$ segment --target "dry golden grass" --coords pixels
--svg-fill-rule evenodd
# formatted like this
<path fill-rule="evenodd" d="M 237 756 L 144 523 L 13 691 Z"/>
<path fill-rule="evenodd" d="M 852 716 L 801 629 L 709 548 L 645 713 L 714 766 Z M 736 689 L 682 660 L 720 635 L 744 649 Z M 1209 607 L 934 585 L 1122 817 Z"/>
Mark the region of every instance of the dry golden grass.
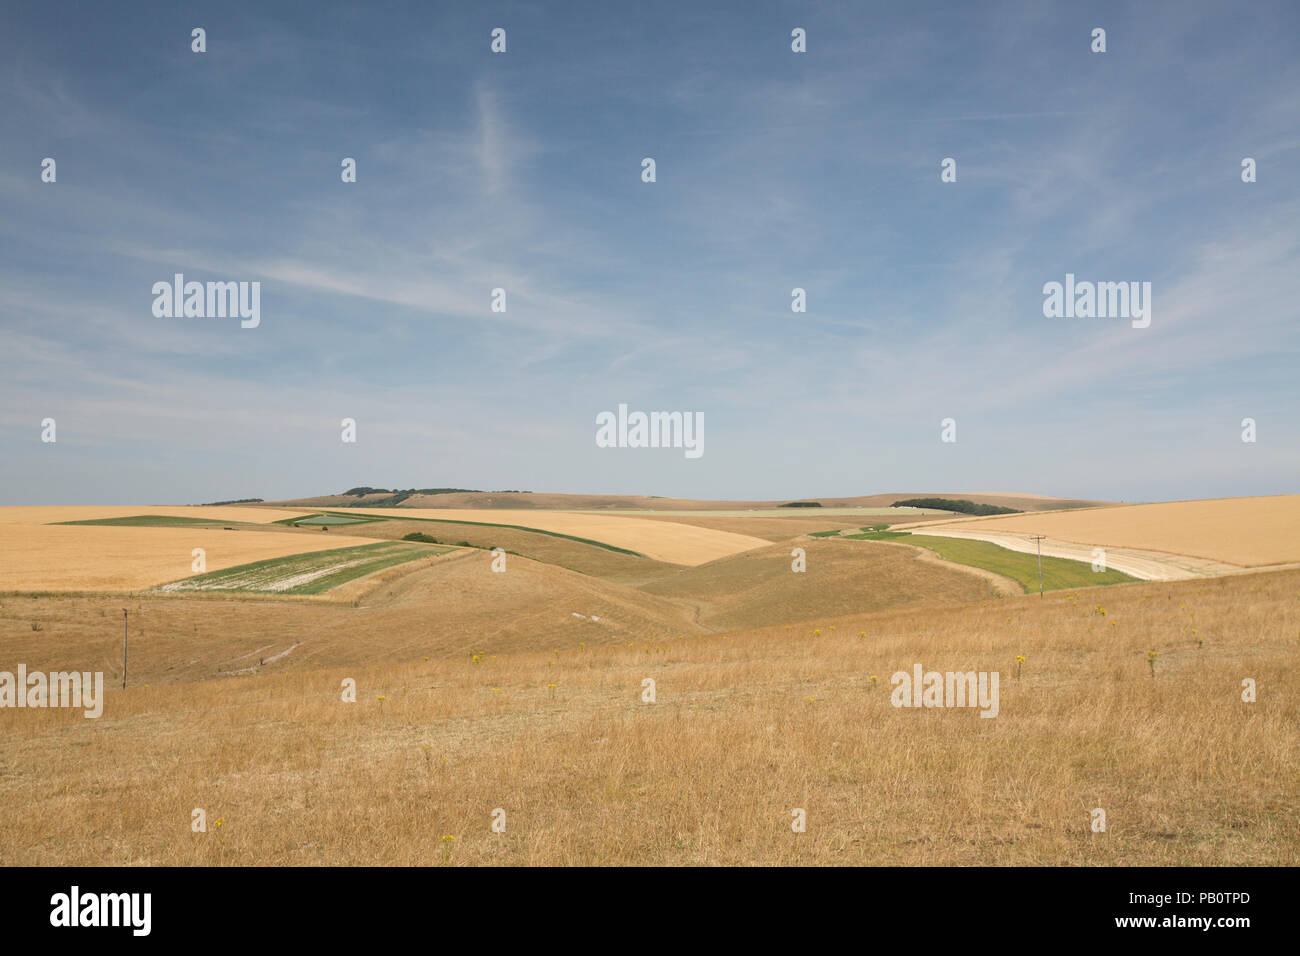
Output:
<path fill-rule="evenodd" d="M 634 588 L 508 554 L 506 574 L 491 572 L 492 555 L 482 550 L 461 550 L 351 581 L 323 595 L 288 599 L 225 594 L 33 597 L 22 595 L 0 598 L 0 646 L 16 660 L 52 659 L 54 669 L 95 667 L 120 680 L 121 607 L 130 609 L 133 678 L 150 684 L 200 680 L 252 667 L 293 647 L 292 654 L 256 669 L 265 674 L 297 666 L 371 665 L 420 657 L 545 650 L 582 643 L 590 646 L 672 638 L 733 627 L 792 622 L 812 615 L 977 600 L 989 593 L 983 581 L 958 566 L 916 560 L 923 550 L 872 543 L 808 540 L 809 572 L 792 574 L 787 548 L 768 548 L 690 570 L 655 564 L 654 582 Z"/>
<path fill-rule="evenodd" d="M 255 561 L 288 555 L 368 543 L 374 540 L 331 534 L 317 535 L 227 531 L 220 526 L 162 527 L 37 525 L 0 522 L 0 591 L 127 591 L 149 587 L 192 576 L 193 548 L 204 548 L 208 572 Z"/>
<path fill-rule="evenodd" d="M 1300 863 L 1300 669 L 1300 571 L 1016 598 L 952 608 L 892 611 L 735 633 L 499 653 L 481 661 L 423 654 L 418 631 L 374 635 L 406 650 L 406 661 L 362 666 L 364 648 L 338 667 L 324 654 L 274 674 L 113 691 L 98 722 L 64 711 L 0 710 L 0 862 L 7 864 L 1282 864 Z M 889 705 L 889 674 L 917 663 L 936 670 L 998 670 L 1002 675 L 1000 717 L 982 720 L 976 712 L 896 709 Z M 160 635 L 145 650 L 160 672 L 192 650 Z M 28 667 L 55 666 L 61 641 L 22 647 Z M 357 680 L 358 702 L 341 703 L 338 686 L 346 676 Z M 206 809 L 210 832 L 191 833 L 191 810 Z M 508 814 L 505 834 L 490 833 L 491 813 L 500 806 Z M 657 680 L 657 704 L 640 703 L 642 679 Z M 1105 808 L 1107 832 L 1089 832 L 1090 811 Z M 1258 681 L 1258 703 L 1239 700 L 1245 677 Z M 807 810 L 807 833 L 790 831 L 793 808 Z M 1013 679 L 1015 655 L 1028 657 L 1022 679 Z M 1151 649 L 1159 653 L 1153 679 L 1145 658 Z M 58 624 L 58 600 L 42 605 Z M 303 604 L 311 614 L 338 610 Z M 215 629 L 226 615 L 208 612 Z"/>
<path fill-rule="evenodd" d="M 688 525 L 654 521 L 631 517 L 546 511 L 514 511 L 499 509 L 440 509 L 400 508 L 396 509 L 356 509 L 357 514 L 373 514 L 399 518 L 428 518 L 455 521 L 512 524 L 586 538 L 637 552 L 657 561 L 686 565 L 695 565 L 768 544 L 761 538 Z M 439 537 L 436 524 L 429 524 L 429 533 Z"/>
<path fill-rule="evenodd" d="M 509 555 L 506 574 L 492 573 L 487 551 L 460 550 L 419 563 L 402 565 L 348 583 L 322 596 L 286 598 L 214 593 L 109 595 L 0 596 L 0 662 L 48 660 L 51 669 L 103 669 L 111 682 L 120 681 L 122 607 L 130 610 L 131 680 L 151 684 L 201 680 L 252 667 L 267 674 L 302 666 L 359 666 L 432 657 L 468 658 L 473 652 L 502 653 L 572 645 L 622 643 L 635 638 L 661 640 L 702 631 L 693 621 L 694 606 L 642 593 L 634 589 Z M 291 655 L 270 661 L 291 647 Z"/>
<path fill-rule="evenodd" d="M 947 562 L 926 560 L 923 550 L 884 543 L 811 538 L 758 549 L 665 576 L 641 588 L 647 593 L 691 601 L 700 607 L 699 621 L 711 630 L 791 623 L 823 617 L 888 608 L 972 602 L 991 597 L 992 589 L 973 569 Z M 805 550 L 806 571 L 793 573 L 791 550 L 797 546 Z"/>
<path fill-rule="evenodd" d="M 1136 549 L 1192 556 L 1250 568 L 1300 562 L 1300 495 L 1200 500 L 1121 506 L 1065 512 L 1049 512 L 954 521 L 951 526 L 966 531 L 1000 531 L 1046 535 L 1055 539 L 1095 546 Z"/>

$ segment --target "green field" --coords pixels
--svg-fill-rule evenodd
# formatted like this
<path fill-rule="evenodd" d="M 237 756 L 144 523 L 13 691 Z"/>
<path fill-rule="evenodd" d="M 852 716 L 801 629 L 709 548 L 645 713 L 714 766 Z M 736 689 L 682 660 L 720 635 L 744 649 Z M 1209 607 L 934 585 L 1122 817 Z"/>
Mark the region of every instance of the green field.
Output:
<path fill-rule="evenodd" d="M 213 519 L 163 515 L 141 515 L 124 517 L 81 520 L 51 523 L 61 525 L 135 526 L 140 527 L 160 527 L 206 525 L 233 525 L 241 522 L 230 522 Z"/>
<path fill-rule="evenodd" d="M 1017 581 L 1029 592 L 1039 590 L 1038 555 L 1012 551 L 989 542 L 967 539 L 885 532 L 852 536 L 864 539 L 905 536 L 907 540 L 899 542 L 924 547 L 953 562 L 988 570 Z M 1095 573 L 1089 563 L 1047 556 L 1042 559 L 1042 585 L 1044 590 L 1085 587 L 1135 581 L 1133 577 L 1111 569 Z"/>
<path fill-rule="evenodd" d="M 841 529 L 813 532 L 809 534 L 813 537 L 822 537 L 841 536 L 857 540 L 881 540 L 905 536 L 909 532 L 887 532 L 887 525 L 862 526 L 856 534 L 843 534 L 847 529 Z"/>
<path fill-rule="evenodd" d="M 318 594 L 351 580 L 390 567 L 421 558 L 448 552 L 451 548 L 403 542 L 383 542 L 289 556 L 261 561 L 194 576 L 156 588 L 159 592 L 216 591 L 234 591 L 302 595 Z"/>
<path fill-rule="evenodd" d="M 312 526 L 317 527 L 324 526 L 358 524 L 378 522 L 386 519 L 380 516 L 350 515 L 329 512 L 327 513 L 315 513 L 303 516 L 279 519 L 272 523 L 291 527 L 304 526 Z"/>
<path fill-rule="evenodd" d="M 371 523 L 384 519 L 330 514 L 314 515 L 290 521 L 293 526 L 327 526 Z"/>

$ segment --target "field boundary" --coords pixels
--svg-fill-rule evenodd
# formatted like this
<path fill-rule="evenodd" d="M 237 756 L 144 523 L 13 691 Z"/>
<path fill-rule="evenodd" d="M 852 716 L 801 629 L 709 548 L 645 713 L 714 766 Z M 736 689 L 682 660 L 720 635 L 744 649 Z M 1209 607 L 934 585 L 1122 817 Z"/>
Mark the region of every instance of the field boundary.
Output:
<path fill-rule="evenodd" d="M 592 539 L 536 528 L 511 524 L 462 520 L 425 518 L 417 517 L 375 516 L 376 521 L 416 521 L 447 524 L 459 524 L 503 528 L 545 535 L 569 540 L 632 556 L 650 559 L 645 554 Z"/>
<path fill-rule="evenodd" d="M 1085 562 L 1094 548 L 1105 551 L 1107 566 L 1140 580 L 1159 581 L 1211 577 L 1247 570 L 1245 566 L 1184 554 L 1136 548 L 1108 546 L 1055 537 L 1044 537 L 1042 541 L 1042 556 Z M 1036 546 L 1032 537 L 1027 533 L 1004 531 L 970 531 L 962 529 L 932 528 L 913 532 L 929 536 L 982 541 L 1019 553 L 1035 553 Z"/>

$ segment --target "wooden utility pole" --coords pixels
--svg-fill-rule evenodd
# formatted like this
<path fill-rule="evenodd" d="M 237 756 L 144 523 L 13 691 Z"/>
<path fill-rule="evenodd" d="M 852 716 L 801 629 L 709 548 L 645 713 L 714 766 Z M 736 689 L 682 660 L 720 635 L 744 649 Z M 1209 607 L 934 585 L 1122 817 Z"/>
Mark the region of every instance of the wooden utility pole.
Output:
<path fill-rule="evenodd" d="M 122 654 L 123 662 L 122 689 L 126 690 L 127 672 L 127 621 L 128 611 L 124 607 L 123 612 L 124 617 L 123 630 L 123 643 Z"/>
<path fill-rule="evenodd" d="M 1045 537 L 1042 535 L 1034 535 L 1037 545 L 1037 554 L 1038 574 L 1040 586 L 1040 598 L 1043 597 L 1043 582 L 1042 578 L 1041 551 L 1041 540 Z"/>

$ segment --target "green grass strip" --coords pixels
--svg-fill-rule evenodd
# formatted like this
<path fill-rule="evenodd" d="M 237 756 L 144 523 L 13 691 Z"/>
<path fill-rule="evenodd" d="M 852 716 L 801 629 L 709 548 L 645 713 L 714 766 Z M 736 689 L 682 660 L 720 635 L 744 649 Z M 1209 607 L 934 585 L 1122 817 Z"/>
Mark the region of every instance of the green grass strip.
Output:
<path fill-rule="evenodd" d="M 972 539 L 920 535 L 912 534 L 905 543 L 922 546 L 953 562 L 988 570 L 1017 581 L 1028 592 L 1038 591 L 1038 555 L 1009 550 L 993 543 Z M 1089 563 L 1064 558 L 1043 556 L 1041 560 L 1043 590 L 1086 587 L 1136 581 L 1133 577 L 1112 569 L 1095 573 Z"/>
<path fill-rule="evenodd" d="M 338 526 L 382 522 L 390 519 L 382 516 L 341 514 L 336 512 L 318 512 L 303 516 L 279 519 L 271 523 L 294 527 L 299 526 L 315 527 L 326 526 Z"/>

